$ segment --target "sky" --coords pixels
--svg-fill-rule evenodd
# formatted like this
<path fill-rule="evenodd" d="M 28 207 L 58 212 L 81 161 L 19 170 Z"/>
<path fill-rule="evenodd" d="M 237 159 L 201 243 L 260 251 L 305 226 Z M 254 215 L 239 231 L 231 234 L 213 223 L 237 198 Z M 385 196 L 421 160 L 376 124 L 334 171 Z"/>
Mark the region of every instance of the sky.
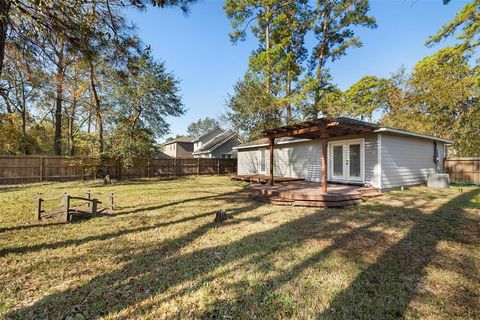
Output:
<path fill-rule="evenodd" d="M 182 98 L 187 111 L 182 117 L 168 117 L 172 133 L 159 140 L 179 134 L 186 134 L 187 127 L 192 122 L 205 117 L 219 118 L 226 109 L 226 98 L 233 93 L 233 86 L 247 72 L 249 55 L 258 45 L 256 40 L 250 33 L 244 42 L 232 44 L 228 36 L 231 31 L 231 25 L 223 10 L 223 0 L 205 0 L 192 5 L 188 16 L 176 8 L 160 9 L 156 7 L 150 7 L 145 11 L 127 11 L 127 19 L 137 27 L 137 32 L 145 43 L 150 45 L 155 58 L 164 62 L 168 70 L 179 79 Z M 377 29 L 356 29 L 356 34 L 362 39 L 363 47 L 350 49 L 346 56 L 328 65 L 334 81 L 341 89 L 345 89 L 366 75 L 374 75 L 380 77 L 387 77 L 403 66 L 409 70 L 422 58 L 432 54 L 450 43 L 446 41 L 432 48 L 427 48 L 424 44 L 428 37 L 436 33 L 442 25 L 452 19 L 459 10 L 465 5 L 466 1 L 454 0 L 448 5 L 443 5 L 441 0 L 372 0 L 370 14 L 377 19 Z M 308 37 L 306 46 L 310 48 L 316 43 L 314 37 Z"/>

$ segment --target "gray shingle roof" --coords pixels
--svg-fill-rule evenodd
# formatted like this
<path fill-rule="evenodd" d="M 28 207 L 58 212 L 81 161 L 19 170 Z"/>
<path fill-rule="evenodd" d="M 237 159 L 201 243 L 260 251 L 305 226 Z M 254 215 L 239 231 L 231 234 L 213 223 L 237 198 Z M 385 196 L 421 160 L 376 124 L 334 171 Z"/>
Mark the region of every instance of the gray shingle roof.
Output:
<path fill-rule="evenodd" d="M 179 137 L 173 140 L 165 142 L 164 145 L 173 143 L 178 142 L 184 142 L 193 143 L 195 139 L 195 137 L 187 136 L 182 136 L 184 137 Z"/>
<path fill-rule="evenodd" d="M 237 133 L 233 131 L 230 130 L 220 134 L 208 142 L 199 149 L 198 150 L 194 152 L 194 154 L 201 153 L 209 152 L 214 150 L 232 138 L 237 135 Z"/>
<path fill-rule="evenodd" d="M 225 131 L 220 127 L 219 126 L 215 126 L 211 128 L 206 131 L 199 136 L 195 138 L 194 138 L 193 142 L 197 142 L 198 141 L 203 137 L 216 130 L 219 130 L 223 132 Z"/>

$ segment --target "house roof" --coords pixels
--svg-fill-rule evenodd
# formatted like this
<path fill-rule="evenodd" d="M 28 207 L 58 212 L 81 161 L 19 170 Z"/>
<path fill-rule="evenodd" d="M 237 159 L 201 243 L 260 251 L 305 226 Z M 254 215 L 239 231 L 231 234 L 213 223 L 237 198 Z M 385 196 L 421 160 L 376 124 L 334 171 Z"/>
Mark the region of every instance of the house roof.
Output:
<path fill-rule="evenodd" d="M 187 136 L 182 136 L 184 137 L 179 137 L 175 139 L 164 143 L 163 145 L 165 145 L 173 143 L 178 143 L 176 142 L 183 143 L 193 143 L 195 139 L 195 137 Z"/>
<path fill-rule="evenodd" d="M 195 138 L 194 138 L 193 142 L 197 142 L 198 141 L 203 137 L 209 134 L 214 131 L 219 129 L 220 130 L 223 132 L 224 131 L 221 127 L 217 126 L 215 126 L 206 131 L 202 134 L 199 136 Z"/>
<path fill-rule="evenodd" d="M 192 154 L 208 153 L 216 149 L 231 139 L 237 136 L 237 133 L 233 131 L 229 130 L 229 131 L 224 132 L 215 137 L 204 145 L 199 149 Z"/>
<path fill-rule="evenodd" d="M 269 138 L 275 138 L 275 143 L 280 144 L 293 143 L 311 140 L 322 137 L 322 133 L 328 132 L 328 137 L 334 137 L 359 134 L 389 132 L 389 133 L 416 137 L 444 142 L 449 144 L 453 141 L 437 137 L 414 132 L 386 127 L 373 123 L 358 120 L 344 117 L 325 117 L 308 121 L 300 122 L 290 125 L 264 131 L 264 138 L 253 141 L 236 146 L 234 149 L 239 149 L 265 146 L 269 146 Z"/>
<path fill-rule="evenodd" d="M 378 133 L 385 132 L 395 133 L 397 134 L 410 136 L 414 136 L 427 139 L 444 142 L 444 143 L 451 144 L 454 142 L 451 140 L 435 136 L 423 134 L 411 131 L 392 128 L 388 127 L 384 127 L 382 126 L 375 130 L 374 132 L 380 132 Z"/>

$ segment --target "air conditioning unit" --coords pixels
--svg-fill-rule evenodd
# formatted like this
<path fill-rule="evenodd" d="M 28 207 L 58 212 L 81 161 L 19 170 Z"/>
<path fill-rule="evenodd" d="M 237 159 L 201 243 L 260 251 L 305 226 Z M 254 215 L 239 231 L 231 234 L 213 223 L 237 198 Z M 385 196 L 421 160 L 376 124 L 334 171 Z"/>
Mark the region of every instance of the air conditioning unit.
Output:
<path fill-rule="evenodd" d="M 427 187 L 434 188 L 449 188 L 449 174 L 431 173 L 427 175 Z"/>

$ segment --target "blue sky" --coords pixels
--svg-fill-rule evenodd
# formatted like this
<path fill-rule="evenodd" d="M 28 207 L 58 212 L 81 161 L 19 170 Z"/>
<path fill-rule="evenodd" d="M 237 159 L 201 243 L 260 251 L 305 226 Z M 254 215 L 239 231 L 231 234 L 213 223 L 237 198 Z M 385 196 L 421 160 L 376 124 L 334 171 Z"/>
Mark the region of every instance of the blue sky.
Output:
<path fill-rule="evenodd" d="M 144 42 L 151 45 L 155 57 L 165 62 L 168 70 L 181 80 L 180 86 L 184 103 L 188 110 L 182 117 L 168 119 L 171 126 L 171 135 L 185 134 L 189 123 L 206 116 L 217 118 L 225 111 L 225 101 L 229 93 L 233 93 L 233 86 L 244 74 L 248 66 L 248 59 L 251 52 L 258 44 L 250 34 L 246 41 L 235 45 L 230 43 L 228 35 L 231 30 L 230 23 L 223 10 L 223 1 L 215 0 L 205 0 L 193 5 L 189 14 L 185 15 L 178 9 L 159 9 L 151 6 L 145 12 L 131 11 L 127 12 L 127 19 L 137 26 L 139 34 Z M 361 48 L 350 50 L 347 55 L 329 66 L 335 83 L 342 89 L 347 88 L 365 75 L 387 76 L 399 69 L 402 65 L 409 69 L 424 56 L 432 54 L 448 42 L 430 49 L 424 46 L 425 40 L 453 17 L 466 2 L 455 0 L 445 7 L 440 0 L 371 0 L 371 14 L 377 19 L 378 29 L 359 29 L 357 33 L 365 45 Z M 313 46 L 315 39 L 308 38 L 307 47 Z"/>

